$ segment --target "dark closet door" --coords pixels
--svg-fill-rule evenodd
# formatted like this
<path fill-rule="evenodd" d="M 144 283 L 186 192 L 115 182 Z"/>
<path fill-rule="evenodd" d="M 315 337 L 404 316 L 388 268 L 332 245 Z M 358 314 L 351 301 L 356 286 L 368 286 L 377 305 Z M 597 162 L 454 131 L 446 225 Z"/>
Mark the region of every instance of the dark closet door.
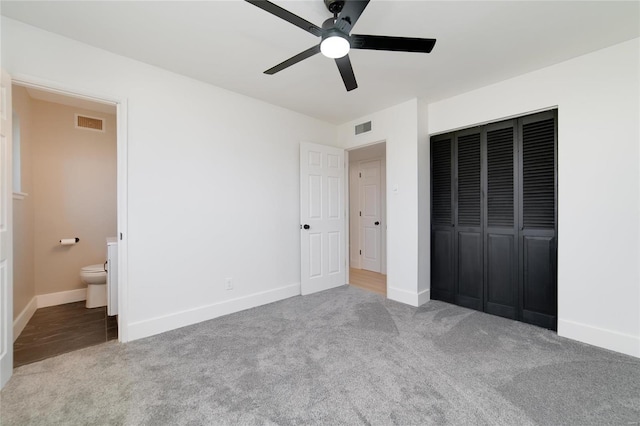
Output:
<path fill-rule="evenodd" d="M 557 271 L 557 201 L 556 196 L 557 180 L 557 124 L 555 111 L 520 118 L 520 140 L 522 179 L 520 185 L 520 227 L 519 238 L 520 260 L 520 299 L 521 319 L 526 322 L 552 329 L 557 329 L 557 285 L 556 281 Z"/>
<path fill-rule="evenodd" d="M 453 134 L 432 137 L 431 150 L 431 168 L 432 172 L 431 191 L 431 292 L 433 298 L 455 303 L 454 278 L 454 246 L 453 223 Z"/>
<path fill-rule="evenodd" d="M 481 177 L 481 130 L 477 128 L 456 133 L 455 142 L 455 154 L 454 158 L 456 191 L 454 193 L 455 208 L 454 213 L 454 236 L 455 288 L 455 303 L 459 305 L 482 311 L 483 301 L 483 250 Z"/>
<path fill-rule="evenodd" d="M 552 329 L 557 329 L 557 110 L 541 113 L 437 136 L 431 138 L 431 289 L 433 298 Z"/>
<path fill-rule="evenodd" d="M 485 258 L 485 270 L 484 311 L 497 315 L 514 319 L 518 318 L 518 262 L 517 225 L 518 217 L 516 213 L 517 205 L 517 169 L 516 130 L 515 119 L 504 122 L 492 124 L 486 127 L 486 170 L 487 194 L 484 248 Z"/>

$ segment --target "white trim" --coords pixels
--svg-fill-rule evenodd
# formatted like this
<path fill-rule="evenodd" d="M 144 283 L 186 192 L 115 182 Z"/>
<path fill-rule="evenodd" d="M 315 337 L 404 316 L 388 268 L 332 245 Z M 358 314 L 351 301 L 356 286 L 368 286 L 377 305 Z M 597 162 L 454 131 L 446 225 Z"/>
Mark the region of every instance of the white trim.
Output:
<path fill-rule="evenodd" d="M 81 289 L 78 289 L 53 293 L 44 294 L 36 296 L 37 300 L 37 308 L 41 308 L 45 307 L 54 306 L 86 300 L 86 295 L 87 291 L 86 287 Z"/>
<path fill-rule="evenodd" d="M 213 319 L 222 316 L 259 306 L 275 302 L 284 299 L 300 295 L 300 283 L 295 284 L 221 302 L 212 304 L 142 321 L 131 323 L 128 328 L 128 335 L 130 340 L 134 340 L 154 335 L 175 329 Z"/>
<path fill-rule="evenodd" d="M 120 342 L 128 342 L 129 338 L 127 325 L 129 317 L 128 290 L 128 142 L 127 135 L 128 123 L 127 118 L 128 104 L 126 99 L 122 99 L 117 105 L 117 175 L 117 225 L 118 255 L 117 259 L 118 265 L 117 292 L 118 296 L 118 338 Z"/>
<path fill-rule="evenodd" d="M 13 323 L 13 341 L 15 342 L 18 338 L 31 318 L 38 308 L 37 303 L 37 296 L 34 296 L 31 300 L 14 320 Z"/>
<path fill-rule="evenodd" d="M 22 192 L 13 192 L 13 199 L 16 200 L 23 200 L 29 194 Z"/>
<path fill-rule="evenodd" d="M 428 133 L 429 141 L 431 137 L 449 133 L 472 128 L 486 125 L 521 117 L 527 115 L 531 115 L 548 111 L 559 109 L 558 105 L 553 105 L 555 106 L 544 107 L 532 110 L 524 111 L 503 117 L 501 117 L 481 122 L 474 123 L 446 130 L 430 133 Z M 487 85 L 482 88 L 488 87 Z M 507 80 L 503 80 L 503 82 Z"/>
<path fill-rule="evenodd" d="M 640 337 L 622 333 L 597 327 L 568 320 L 558 319 L 558 335 L 564 337 L 607 349 L 640 358 Z"/>
<path fill-rule="evenodd" d="M 125 97 L 117 96 L 112 96 L 101 93 L 88 93 L 84 90 L 62 85 L 56 82 L 29 75 L 22 74 L 12 75 L 12 83 L 16 85 L 28 88 L 32 88 L 61 95 L 73 97 L 101 104 L 112 105 L 119 103 Z"/>
<path fill-rule="evenodd" d="M 422 291 L 418 293 L 418 306 L 421 306 L 427 302 L 431 300 L 430 297 L 430 288 Z"/>
<path fill-rule="evenodd" d="M 128 252 L 127 248 L 128 212 L 127 194 L 128 176 L 128 157 L 127 150 L 128 144 L 127 97 L 120 94 L 109 94 L 90 92 L 80 88 L 63 85 L 59 83 L 30 75 L 20 74 L 12 76 L 12 83 L 29 88 L 33 88 L 104 104 L 115 105 L 117 109 L 116 115 L 117 135 L 117 194 L 118 262 L 119 267 L 118 278 L 118 341 L 123 342 L 129 341 L 127 328 L 128 314 Z"/>
<path fill-rule="evenodd" d="M 418 293 L 411 292 L 406 290 L 388 286 L 387 291 L 387 298 L 398 302 L 406 304 L 411 306 L 418 307 L 430 300 L 430 289 L 424 290 Z"/>

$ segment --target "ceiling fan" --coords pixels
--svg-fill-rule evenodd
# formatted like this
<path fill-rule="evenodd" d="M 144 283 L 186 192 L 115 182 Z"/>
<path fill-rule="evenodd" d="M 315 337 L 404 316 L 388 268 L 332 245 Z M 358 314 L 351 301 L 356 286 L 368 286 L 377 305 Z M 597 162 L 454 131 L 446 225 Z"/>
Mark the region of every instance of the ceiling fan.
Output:
<path fill-rule="evenodd" d="M 272 75 L 316 54 L 321 52 L 324 56 L 335 59 L 339 71 L 348 92 L 358 87 L 348 54 L 350 49 L 378 50 L 412 52 L 430 53 L 435 44 L 436 39 L 430 39 L 350 34 L 351 30 L 368 4 L 370 0 L 324 0 L 326 7 L 334 16 L 324 21 L 321 28 L 290 12 L 266 0 L 244 0 L 316 36 L 321 38 L 321 43 L 302 52 L 263 72 Z"/>

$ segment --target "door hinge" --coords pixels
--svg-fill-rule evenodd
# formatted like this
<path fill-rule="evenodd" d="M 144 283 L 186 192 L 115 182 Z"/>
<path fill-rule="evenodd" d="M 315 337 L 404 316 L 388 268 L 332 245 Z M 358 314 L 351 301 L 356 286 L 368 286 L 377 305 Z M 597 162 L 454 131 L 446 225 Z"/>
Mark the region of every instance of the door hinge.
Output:
<path fill-rule="evenodd" d="M 362 255 L 362 251 L 360 250 L 359 249 L 359 254 Z"/>
<path fill-rule="evenodd" d="M 359 213 L 359 216 L 363 216 L 361 214 L 361 210 Z"/>
<path fill-rule="evenodd" d="M 359 173 L 359 178 L 363 177 L 362 176 L 362 174 L 360 171 Z"/>
<path fill-rule="evenodd" d="M 120 240 L 123 240 L 123 233 L 120 233 Z"/>

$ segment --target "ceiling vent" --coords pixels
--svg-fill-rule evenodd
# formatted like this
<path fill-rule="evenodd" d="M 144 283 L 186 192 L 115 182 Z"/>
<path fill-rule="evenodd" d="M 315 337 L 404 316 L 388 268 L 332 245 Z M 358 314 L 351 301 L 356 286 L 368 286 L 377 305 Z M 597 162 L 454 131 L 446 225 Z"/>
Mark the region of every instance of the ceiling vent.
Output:
<path fill-rule="evenodd" d="M 79 114 L 75 114 L 75 127 L 77 128 L 90 130 L 103 132 L 105 131 L 104 124 L 104 119 L 102 118 L 91 117 Z"/>
<path fill-rule="evenodd" d="M 367 121 L 369 122 L 362 123 L 355 126 L 355 134 L 358 135 L 362 133 L 363 133 L 371 131 L 371 121 Z"/>

